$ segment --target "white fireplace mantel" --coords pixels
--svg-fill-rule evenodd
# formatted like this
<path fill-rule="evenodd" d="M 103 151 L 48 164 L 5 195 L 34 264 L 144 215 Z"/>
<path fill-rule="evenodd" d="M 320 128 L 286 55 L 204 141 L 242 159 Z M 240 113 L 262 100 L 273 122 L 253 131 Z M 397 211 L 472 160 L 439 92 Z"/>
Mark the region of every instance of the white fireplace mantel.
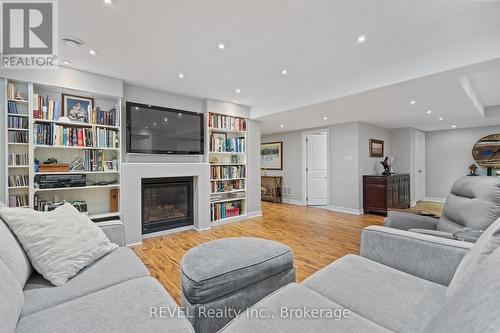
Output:
<path fill-rule="evenodd" d="M 122 200 L 121 205 L 122 217 L 122 221 L 125 227 L 126 239 L 127 245 L 136 244 L 142 242 L 143 237 L 142 233 L 141 180 L 145 178 L 176 177 L 193 177 L 193 198 L 194 228 L 199 230 L 209 228 L 210 226 L 210 169 L 208 163 L 122 163 Z M 156 233 L 155 236 L 172 232 L 172 230 Z"/>

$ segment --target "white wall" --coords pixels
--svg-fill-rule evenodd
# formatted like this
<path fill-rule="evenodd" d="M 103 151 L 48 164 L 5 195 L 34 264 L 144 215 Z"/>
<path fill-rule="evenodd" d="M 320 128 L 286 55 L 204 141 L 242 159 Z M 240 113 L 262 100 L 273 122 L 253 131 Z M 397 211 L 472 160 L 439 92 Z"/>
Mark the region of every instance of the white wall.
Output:
<path fill-rule="evenodd" d="M 426 198 L 444 199 L 448 194 L 454 181 L 458 178 L 468 174 L 468 166 L 475 162 L 472 157 L 472 150 L 475 143 L 481 138 L 490 134 L 500 133 L 500 126 L 489 126 L 483 127 L 427 132 L 426 137 Z M 482 175 L 486 175 L 486 169 L 480 166 L 478 173 Z"/>
<path fill-rule="evenodd" d="M 261 130 L 260 123 L 252 120 L 248 120 L 248 136 L 249 140 L 247 146 L 247 214 L 256 216 L 261 214 L 261 202 L 260 198 L 261 194 L 260 192 L 261 188 L 260 167 L 260 144 Z"/>
<path fill-rule="evenodd" d="M 385 141 L 385 153 L 390 156 L 390 134 L 388 130 L 380 127 L 358 122 L 334 125 L 329 127 L 329 175 L 330 179 L 329 190 L 329 205 L 332 209 L 355 213 L 359 213 L 362 208 L 362 174 L 373 174 L 383 169 L 378 165 L 382 158 L 369 158 L 369 139 L 379 139 Z M 283 176 L 283 186 L 293 186 L 294 190 L 293 196 L 283 198 L 298 203 L 306 202 L 302 195 L 302 139 L 301 130 L 262 136 L 262 142 L 283 141 L 283 171 L 266 171 L 265 174 Z"/>

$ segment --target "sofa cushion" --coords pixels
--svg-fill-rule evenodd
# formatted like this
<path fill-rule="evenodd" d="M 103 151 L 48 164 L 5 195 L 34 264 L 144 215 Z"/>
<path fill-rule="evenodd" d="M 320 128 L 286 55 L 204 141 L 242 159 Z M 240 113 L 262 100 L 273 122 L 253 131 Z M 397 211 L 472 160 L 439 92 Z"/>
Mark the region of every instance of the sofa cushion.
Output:
<path fill-rule="evenodd" d="M 485 176 L 477 177 L 468 177 L 466 176 L 458 179 L 453 185 L 451 190 L 447 198 L 440 221 L 437 226 L 437 230 L 449 232 L 454 232 L 465 227 L 478 230 L 484 230 L 500 216 L 500 179 L 496 177 L 489 177 Z"/>
<path fill-rule="evenodd" d="M 441 309 L 428 324 L 425 330 L 426 333 L 445 333 L 456 332 L 479 333 L 488 333 L 499 332 L 500 324 L 500 308 L 499 304 L 500 296 L 500 248 L 498 248 L 491 255 L 487 256 L 470 278 L 466 280 L 462 286 L 448 298 Z"/>
<path fill-rule="evenodd" d="M 358 333 L 363 332 L 389 332 L 388 330 L 346 309 L 340 305 L 303 286 L 291 283 L 265 298 L 231 322 L 218 333 L 233 333 L 275 332 L 292 333 L 313 332 L 317 333 L 326 332 Z M 313 311 L 317 311 L 316 318 L 312 316 Z M 347 316 L 342 316 L 344 310 Z M 305 315 L 307 310 L 310 316 Z"/>
<path fill-rule="evenodd" d="M 22 310 L 24 300 L 21 287 L 16 277 L 6 265 L 0 259 L 0 332 L 10 333 L 14 332 Z"/>
<path fill-rule="evenodd" d="M 101 257 L 117 248 L 116 244 L 111 243 L 102 230 L 92 221 L 70 204 L 67 203 L 49 212 L 39 212 L 31 209 L 15 208 L 0 208 L 0 215 L 5 222 L 17 237 L 22 245 L 35 269 L 54 285 L 62 285 L 70 278 L 74 276 L 82 269 Z"/>
<path fill-rule="evenodd" d="M 106 288 L 132 279 L 150 275 L 147 269 L 138 258 L 130 249 L 122 247 L 103 257 L 92 265 L 86 268 L 65 284 L 61 286 L 54 286 L 48 281 L 38 274 L 34 274 L 28 281 L 25 287 L 24 292 L 25 304 L 23 310 L 23 315 L 27 315 L 56 305 Z"/>
<path fill-rule="evenodd" d="M 500 245 L 500 218 L 498 218 L 491 226 L 486 229 L 473 246 L 464 257 L 460 263 L 446 292 L 446 296 L 449 297 L 456 293 L 462 287 L 466 280 L 470 278 L 487 256 L 494 252 Z"/>
<path fill-rule="evenodd" d="M 181 279 L 183 292 L 191 303 L 203 303 L 246 287 L 275 275 L 293 268 L 293 253 L 289 247 L 278 242 L 257 238 L 239 237 L 237 238 L 228 238 L 207 242 L 191 249 L 183 257 L 181 263 Z"/>
<path fill-rule="evenodd" d="M 439 310 L 444 302 L 446 287 L 408 274 L 359 256 L 347 255 L 319 271 L 304 281 L 302 285 L 313 290 L 334 302 L 390 330 L 401 332 L 420 332 L 430 320 L 435 312 Z"/>
<path fill-rule="evenodd" d="M 15 276 L 21 286 L 24 286 L 27 280 L 32 273 L 33 269 L 31 264 L 25 252 L 17 239 L 6 224 L 0 218 L 0 258 L 9 268 Z"/>
<path fill-rule="evenodd" d="M 22 317 L 19 322 L 16 333 L 64 333 L 68 332 L 77 333 L 100 332 L 112 333 L 135 332 L 161 333 L 176 332 L 193 332 L 191 325 L 181 314 L 175 302 L 156 279 L 148 276 L 128 281 L 47 309 Z"/>

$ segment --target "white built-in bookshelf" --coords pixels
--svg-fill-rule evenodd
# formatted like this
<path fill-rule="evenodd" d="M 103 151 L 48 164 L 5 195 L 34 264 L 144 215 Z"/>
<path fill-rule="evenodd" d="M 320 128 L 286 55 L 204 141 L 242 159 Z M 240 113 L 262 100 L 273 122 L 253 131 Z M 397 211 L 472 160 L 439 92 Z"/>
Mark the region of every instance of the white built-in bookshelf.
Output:
<path fill-rule="evenodd" d="M 3 79 L 6 88 L 2 95 L 4 100 L 6 156 L 5 161 L 5 190 L 6 196 L 5 201 L 9 206 L 28 207 L 40 210 L 52 202 L 69 201 L 86 203 L 89 217 L 95 220 L 108 219 L 118 219 L 120 215 L 121 149 L 120 134 L 121 97 L 109 96 L 28 82 L 22 82 Z M 63 121 L 62 114 L 62 94 L 94 98 L 94 110 L 90 110 L 88 122 Z M 49 175 L 68 175 L 79 174 L 86 176 L 86 186 L 57 188 L 40 188 L 38 182 L 41 177 Z M 81 160 L 83 166 L 67 171 L 54 171 L 40 170 L 40 165 L 51 158 L 57 160 L 58 164 L 70 164 L 77 159 Z M 24 99 L 18 99 L 15 95 L 22 95 Z"/>
<path fill-rule="evenodd" d="M 247 186 L 247 120 L 243 118 L 214 113 L 208 113 L 208 140 L 211 186 L 211 219 L 212 223 L 223 223 L 238 220 L 246 216 Z"/>

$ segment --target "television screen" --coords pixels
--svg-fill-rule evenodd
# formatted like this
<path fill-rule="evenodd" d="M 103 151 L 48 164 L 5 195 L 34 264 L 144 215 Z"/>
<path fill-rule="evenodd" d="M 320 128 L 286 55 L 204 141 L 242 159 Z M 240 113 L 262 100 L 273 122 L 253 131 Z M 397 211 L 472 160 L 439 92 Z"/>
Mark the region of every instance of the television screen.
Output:
<path fill-rule="evenodd" d="M 204 150 L 204 129 L 203 114 L 194 112 L 141 104 L 130 102 L 126 102 L 127 124 L 127 153 L 134 153 L 157 154 L 193 154 L 202 155 Z"/>

